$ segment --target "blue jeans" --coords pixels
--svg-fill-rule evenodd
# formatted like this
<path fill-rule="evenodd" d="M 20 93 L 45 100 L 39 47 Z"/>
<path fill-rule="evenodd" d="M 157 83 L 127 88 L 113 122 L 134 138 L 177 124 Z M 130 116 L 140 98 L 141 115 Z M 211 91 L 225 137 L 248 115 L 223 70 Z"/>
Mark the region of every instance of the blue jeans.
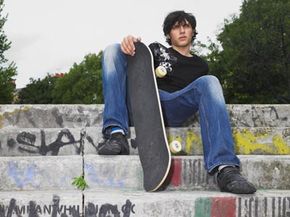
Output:
<path fill-rule="evenodd" d="M 206 75 L 197 79 L 181 90 L 171 93 L 159 89 L 160 97 L 164 118 L 168 126 L 177 127 L 183 123 L 196 112 L 199 111 L 200 119 L 201 134 L 203 143 L 205 168 L 210 173 L 220 165 L 234 165 L 239 166 L 240 162 L 234 152 L 233 141 L 228 115 L 221 85 L 217 78 L 211 75 Z M 103 88 L 105 104 L 103 120 L 103 133 L 106 133 L 106 129 L 111 126 L 117 126 L 121 128 L 128 134 L 129 124 L 127 96 L 127 87 L 126 83 L 127 77 L 127 61 L 126 56 L 121 50 L 119 44 L 114 44 L 109 46 L 104 50 L 102 62 L 103 82 Z"/>

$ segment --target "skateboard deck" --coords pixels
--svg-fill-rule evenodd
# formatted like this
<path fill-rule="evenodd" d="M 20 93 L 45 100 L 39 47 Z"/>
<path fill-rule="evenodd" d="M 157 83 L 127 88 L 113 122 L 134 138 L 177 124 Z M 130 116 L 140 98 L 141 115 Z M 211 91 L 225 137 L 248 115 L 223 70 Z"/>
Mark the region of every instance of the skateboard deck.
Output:
<path fill-rule="evenodd" d="M 132 113 L 136 136 L 136 140 L 139 156 L 143 171 L 143 183 L 145 191 L 157 191 L 165 181 L 169 172 L 171 164 L 171 156 L 166 136 L 160 101 L 154 70 L 153 56 L 149 48 L 141 42 L 137 42 L 135 45 L 136 51 L 134 56 L 128 56 L 128 88 Z"/>

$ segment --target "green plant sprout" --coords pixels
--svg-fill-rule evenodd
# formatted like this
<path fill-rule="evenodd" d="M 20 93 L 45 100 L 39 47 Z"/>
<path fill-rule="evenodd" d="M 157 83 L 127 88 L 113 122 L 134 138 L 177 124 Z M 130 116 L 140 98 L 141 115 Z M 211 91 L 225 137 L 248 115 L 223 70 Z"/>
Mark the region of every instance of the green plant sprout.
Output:
<path fill-rule="evenodd" d="M 76 186 L 77 188 L 78 189 L 83 190 L 89 187 L 85 180 L 83 176 L 78 176 L 80 177 L 74 177 L 73 180 L 72 185 Z"/>

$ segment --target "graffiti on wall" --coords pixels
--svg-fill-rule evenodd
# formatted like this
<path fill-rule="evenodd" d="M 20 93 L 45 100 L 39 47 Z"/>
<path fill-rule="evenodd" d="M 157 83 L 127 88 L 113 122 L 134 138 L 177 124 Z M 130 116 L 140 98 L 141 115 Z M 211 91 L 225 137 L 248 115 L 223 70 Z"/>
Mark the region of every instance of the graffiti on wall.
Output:
<path fill-rule="evenodd" d="M 7 145 L 8 151 L 14 150 L 16 149 L 20 152 L 43 155 L 58 155 L 61 149 L 66 146 L 73 146 L 74 148 L 75 154 L 80 154 L 82 148 L 81 135 L 79 140 L 76 140 L 73 134 L 67 129 L 63 129 L 59 132 L 58 132 L 54 141 L 49 143 L 46 140 L 46 134 L 44 130 L 40 130 L 40 146 L 36 140 L 36 135 L 30 132 L 23 131 L 17 134 L 15 138 L 7 138 Z M 0 149 L 3 148 L 1 144 Z"/>
<path fill-rule="evenodd" d="M 65 217 L 78 217 L 82 216 L 82 209 L 81 205 L 65 205 L 61 204 L 59 195 L 53 195 L 51 203 L 47 204 L 43 204 L 39 205 L 34 201 L 29 201 L 27 205 L 17 205 L 17 199 L 11 198 L 8 206 L 2 205 L 0 203 L 0 217 L 20 217 L 24 216 L 35 217 L 45 216 L 58 217 L 58 216 Z M 85 213 L 84 217 L 129 217 L 135 214 L 135 209 L 134 211 L 135 205 L 128 198 L 124 205 L 119 206 L 108 203 L 99 205 L 90 202 L 84 207 Z"/>
<path fill-rule="evenodd" d="M 275 196 L 273 197 L 270 196 L 266 197 L 238 197 L 240 198 L 232 197 L 224 197 L 202 198 L 198 198 L 195 202 L 195 217 L 202 217 L 206 216 L 211 217 L 217 216 L 234 217 L 256 217 L 260 216 L 275 217 L 290 217 L 290 197 L 279 197 Z"/>

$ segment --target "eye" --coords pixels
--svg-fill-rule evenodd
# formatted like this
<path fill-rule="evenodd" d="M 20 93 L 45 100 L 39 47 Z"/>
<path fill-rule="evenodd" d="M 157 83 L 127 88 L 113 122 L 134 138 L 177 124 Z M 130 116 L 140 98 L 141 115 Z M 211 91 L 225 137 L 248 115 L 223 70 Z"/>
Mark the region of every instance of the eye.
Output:
<path fill-rule="evenodd" d="M 172 28 L 175 29 L 177 29 L 181 26 L 179 24 L 175 24 L 175 26 L 174 24 Z"/>

